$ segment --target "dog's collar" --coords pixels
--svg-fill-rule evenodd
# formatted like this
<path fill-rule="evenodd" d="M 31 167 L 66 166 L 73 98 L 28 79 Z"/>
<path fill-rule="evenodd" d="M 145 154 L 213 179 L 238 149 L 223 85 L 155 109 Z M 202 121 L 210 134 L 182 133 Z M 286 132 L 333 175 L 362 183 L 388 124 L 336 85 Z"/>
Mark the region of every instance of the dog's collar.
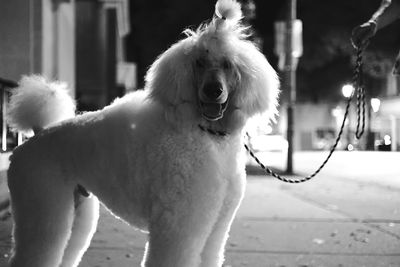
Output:
<path fill-rule="evenodd" d="M 227 134 L 227 132 L 223 131 L 219 131 L 211 129 L 212 128 L 205 127 L 199 124 L 198 126 L 200 129 L 201 130 L 208 133 L 212 135 L 223 137 L 225 137 Z"/>

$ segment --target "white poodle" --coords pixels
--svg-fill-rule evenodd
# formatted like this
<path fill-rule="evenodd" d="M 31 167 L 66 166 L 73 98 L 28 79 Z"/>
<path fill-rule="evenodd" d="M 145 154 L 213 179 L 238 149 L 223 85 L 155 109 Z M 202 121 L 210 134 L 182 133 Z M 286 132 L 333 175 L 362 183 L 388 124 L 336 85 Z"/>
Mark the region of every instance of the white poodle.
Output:
<path fill-rule="evenodd" d="M 271 117 L 276 111 L 278 88 L 277 75 L 264 56 L 246 37 L 246 28 L 241 25 L 241 6 L 234 0 L 219 0 L 216 5 L 215 16 L 209 24 L 201 26 L 197 31 L 186 30 L 187 37 L 172 46 L 156 60 L 147 73 L 145 89 L 127 95 L 99 111 L 74 116 L 74 102 L 70 99 L 60 83 L 49 83 L 37 76 L 23 78 L 12 98 L 9 122 L 15 129 L 26 131 L 33 129 L 37 134 L 14 151 L 8 172 L 13 214 L 15 220 L 14 235 L 15 245 L 10 262 L 12 267 L 66 267 L 77 266 L 95 231 L 98 217 L 99 200 L 113 213 L 134 227 L 150 233 L 142 266 L 163 267 L 220 267 L 224 260 L 224 249 L 230 226 L 245 191 L 245 155 L 243 145 L 243 129 L 247 120 L 254 115 L 265 112 Z"/>

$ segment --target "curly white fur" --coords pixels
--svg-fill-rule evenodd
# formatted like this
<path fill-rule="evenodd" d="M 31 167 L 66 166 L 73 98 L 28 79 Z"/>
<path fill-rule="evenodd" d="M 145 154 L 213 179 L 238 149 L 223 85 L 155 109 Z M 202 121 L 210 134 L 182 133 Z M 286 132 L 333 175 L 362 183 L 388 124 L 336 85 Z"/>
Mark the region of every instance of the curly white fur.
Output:
<path fill-rule="evenodd" d="M 236 23 L 238 23 L 242 17 L 241 7 L 239 3 L 233 0 L 221 0 L 216 3 L 215 10 L 215 12 L 218 17 L 227 19 Z"/>
<path fill-rule="evenodd" d="M 237 25 L 242 18 L 242 13 L 240 4 L 233 0 L 221 0 L 216 3 L 215 9 L 215 13 L 218 18 L 217 23 L 217 29 L 227 27 L 229 27 L 229 25 Z"/>
<path fill-rule="evenodd" d="M 147 73 L 145 89 L 127 95 L 101 110 L 82 114 L 44 130 L 15 150 L 12 156 L 8 175 L 15 229 L 14 233 L 15 245 L 10 267 L 73 267 L 77 266 L 95 231 L 98 215 L 98 197 L 109 210 L 134 227 L 150 232 L 142 267 L 221 267 L 224 260 L 224 248 L 232 221 L 243 197 L 245 189 L 245 157 L 243 145 L 243 130 L 247 121 L 257 114 L 265 113 L 272 118 L 276 112 L 279 81 L 276 74 L 264 56 L 253 43 L 245 39 L 244 28 L 240 23 L 240 6 L 234 0 L 219 0 L 216 6 L 217 17 L 196 31 L 187 31 L 187 37 L 173 45 L 154 62 Z M 59 87 L 54 93 L 47 93 L 50 87 L 33 79 L 33 87 L 13 96 L 14 105 L 11 119 L 20 130 L 32 127 L 46 128 L 49 122 L 61 120 L 57 112 L 48 112 L 53 109 L 41 109 L 41 103 L 58 108 Z M 93 194 L 90 198 L 83 198 L 75 188 L 80 184 Z M 214 136 L 202 130 L 203 127 L 226 132 L 226 137 Z"/>

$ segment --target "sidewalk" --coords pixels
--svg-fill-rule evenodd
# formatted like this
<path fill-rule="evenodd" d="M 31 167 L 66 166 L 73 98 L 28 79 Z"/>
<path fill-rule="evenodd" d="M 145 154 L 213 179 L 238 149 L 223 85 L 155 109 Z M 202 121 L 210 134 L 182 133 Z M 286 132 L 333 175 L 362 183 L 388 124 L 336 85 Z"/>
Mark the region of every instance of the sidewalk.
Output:
<path fill-rule="evenodd" d="M 400 187 L 396 186 L 400 179 L 400 168 L 395 165 L 381 169 L 375 168 L 376 164 L 394 163 L 400 154 L 382 155 L 394 159 L 374 160 L 377 155 L 354 154 L 350 153 L 333 158 L 333 163 L 316 178 L 304 184 L 296 185 L 287 184 L 262 176 L 248 176 L 248 183 L 246 195 L 232 227 L 231 236 L 228 242 L 225 266 L 266 267 L 400 267 Z M 140 266 L 146 235 L 131 229 L 128 225 L 117 220 L 102 209 L 102 214 L 98 230 L 93 241 L 80 266 L 87 267 L 113 267 Z M 4 266 L 8 253 L 11 224 L 9 219 L 0 223 L 0 266 Z M 308 172 L 314 163 L 314 156 L 319 159 L 318 155 L 304 155 L 296 161 L 299 172 Z M 384 173 L 385 177 L 378 175 Z"/>
<path fill-rule="evenodd" d="M 321 181 L 313 181 L 303 185 L 287 185 L 271 180 L 263 180 L 259 178 L 250 178 L 246 198 L 240 210 L 232 231 L 232 235 L 228 247 L 228 264 L 235 266 L 243 266 L 262 267 L 266 266 L 289 267 L 315 267 L 319 266 L 338 267 L 379 267 L 400 266 L 400 202 L 399 191 L 386 191 L 380 188 L 368 188 L 351 183 L 332 181 L 321 177 Z"/>

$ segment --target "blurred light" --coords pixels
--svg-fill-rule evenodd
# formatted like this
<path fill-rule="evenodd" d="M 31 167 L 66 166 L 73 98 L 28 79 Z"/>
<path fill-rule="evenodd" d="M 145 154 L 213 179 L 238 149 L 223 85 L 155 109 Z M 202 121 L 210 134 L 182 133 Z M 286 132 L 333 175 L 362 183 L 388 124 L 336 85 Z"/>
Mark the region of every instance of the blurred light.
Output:
<path fill-rule="evenodd" d="M 337 118 L 342 116 L 343 114 L 342 109 L 338 106 L 336 107 L 333 109 L 332 108 L 331 114 L 335 117 Z"/>
<path fill-rule="evenodd" d="M 265 128 L 265 133 L 267 134 L 271 134 L 273 132 L 273 128 L 269 125 L 268 124 Z"/>
<path fill-rule="evenodd" d="M 274 131 L 271 125 L 269 125 L 269 119 L 266 117 L 262 115 L 256 115 L 258 116 L 254 116 L 250 119 L 248 121 L 246 125 L 246 131 L 252 136 L 259 135 L 270 134 Z"/>
<path fill-rule="evenodd" d="M 375 140 L 374 144 L 376 148 L 377 147 L 380 145 L 381 145 L 381 140 Z"/>
<path fill-rule="evenodd" d="M 391 145 L 391 137 L 389 135 L 385 135 L 384 138 L 384 145 Z"/>
<path fill-rule="evenodd" d="M 349 152 L 350 151 L 353 151 L 354 150 L 354 146 L 352 144 L 348 144 L 347 148 Z"/>
<path fill-rule="evenodd" d="M 351 84 L 347 84 L 343 86 L 342 89 L 342 93 L 345 98 L 350 98 L 353 93 L 354 89 L 354 88 Z"/>
<path fill-rule="evenodd" d="M 376 112 L 374 113 L 378 112 L 381 104 L 381 101 L 377 98 L 371 98 L 371 105 L 373 112 Z"/>

